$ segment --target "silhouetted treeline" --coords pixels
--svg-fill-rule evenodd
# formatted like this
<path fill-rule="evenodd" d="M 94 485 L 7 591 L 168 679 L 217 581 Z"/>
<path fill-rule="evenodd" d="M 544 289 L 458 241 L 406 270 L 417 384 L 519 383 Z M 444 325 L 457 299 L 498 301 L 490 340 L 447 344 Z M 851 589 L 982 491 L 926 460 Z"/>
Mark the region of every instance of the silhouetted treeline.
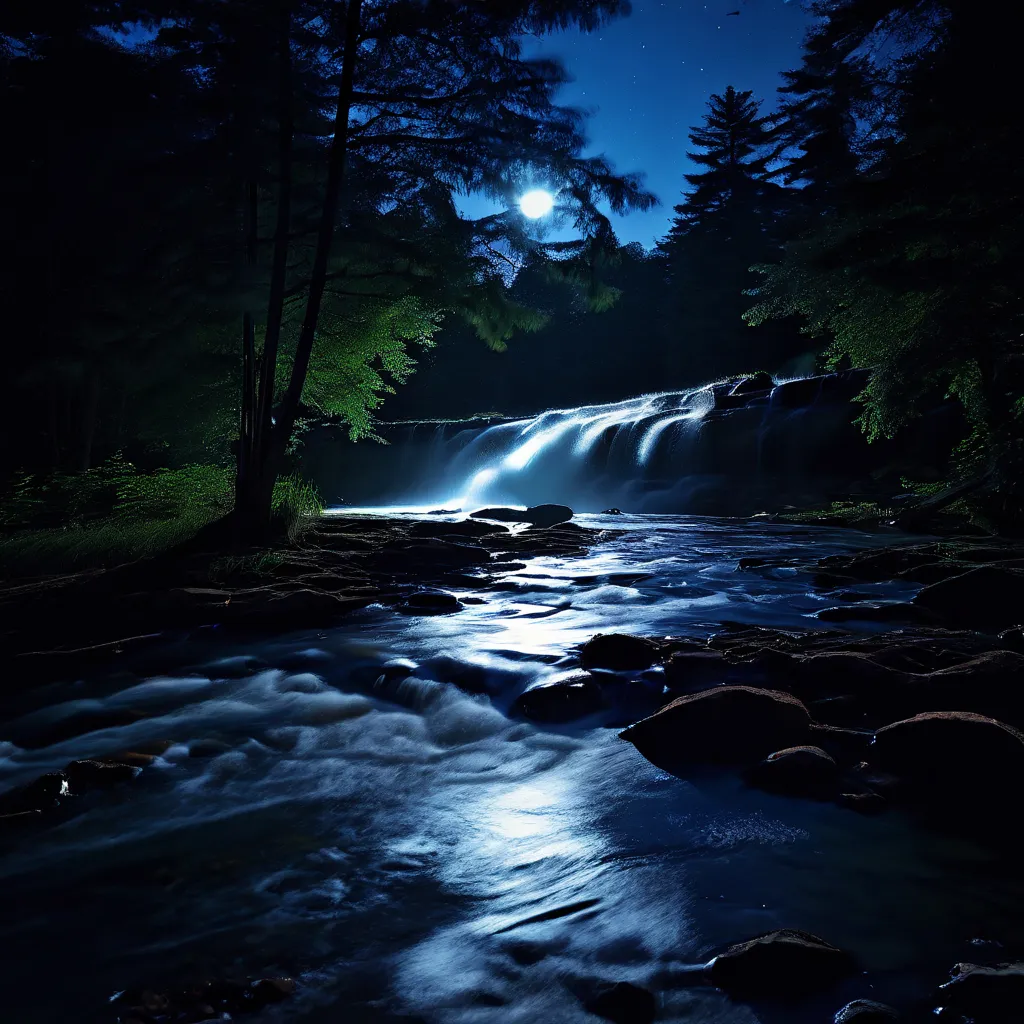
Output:
<path fill-rule="evenodd" d="M 124 4 L 20 5 L 0 16 L 3 138 L 0 291 L 5 310 L 4 469 L 81 471 L 117 452 L 152 467 L 199 461 L 238 466 L 239 503 L 265 519 L 271 487 L 304 420 L 330 413 L 364 436 L 378 417 L 519 413 L 671 389 L 759 369 L 789 374 L 837 364 L 874 368 L 861 419 L 871 435 L 887 435 L 945 401 L 959 403 L 969 425 L 954 454 L 955 475 L 985 494 L 995 520 L 1020 514 L 1024 458 L 1024 351 L 1021 346 L 1022 191 L 1014 34 L 993 29 L 990 8 L 963 0 L 816 0 L 802 64 L 785 74 L 775 110 L 726 82 L 691 133 L 691 169 L 666 234 L 651 251 L 619 245 L 602 210 L 650 205 L 637 179 L 584 155 L 580 119 L 554 102 L 565 72 L 555 63 L 522 60 L 522 33 L 566 26 L 594 27 L 626 11 L 623 0 L 496 0 L 485 5 L 431 0 L 141 0 Z M 540 244 L 516 210 L 515 200 L 536 179 L 561 183 L 557 207 L 583 228 L 579 244 Z M 473 222 L 459 217 L 452 195 L 468 189 L 497 198 L 509 212 Z"/>

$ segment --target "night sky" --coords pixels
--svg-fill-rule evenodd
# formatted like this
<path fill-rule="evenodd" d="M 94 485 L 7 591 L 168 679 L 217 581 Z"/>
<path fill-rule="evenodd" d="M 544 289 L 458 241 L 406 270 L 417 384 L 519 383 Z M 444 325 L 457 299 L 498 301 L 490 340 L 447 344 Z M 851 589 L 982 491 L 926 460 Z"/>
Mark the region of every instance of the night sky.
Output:
<path fill-rule="evenodd" d="M 546 36 L 531 46 L 531 53 L 560 58 L 576 81 L 564 89 L 558 101 L 593 112 L 588 125 L 592 153 L 606 155 L 618 171 L 646 171 L 646 184 L 662 201 L 654 210 L 614 219 L 621 242 L 637 241 L 649 247 L 665 233 L 684 184 L 682 175 L 692 168 L 686 158 L 688 129 L 701 121 L 709 95 L 731 84 L 740 90 L 749 89 L 772 110 L 780 72 L 798 65 L 800 43 L 810 19 L 794 0 L 633 0 L 633 14 L 591 35 L 574 32 Z M 473 201 L 465 203 L 466 213 L 482 214 L 488 207 Z M 737 9 L 740 16 L 726 16 Z"/>

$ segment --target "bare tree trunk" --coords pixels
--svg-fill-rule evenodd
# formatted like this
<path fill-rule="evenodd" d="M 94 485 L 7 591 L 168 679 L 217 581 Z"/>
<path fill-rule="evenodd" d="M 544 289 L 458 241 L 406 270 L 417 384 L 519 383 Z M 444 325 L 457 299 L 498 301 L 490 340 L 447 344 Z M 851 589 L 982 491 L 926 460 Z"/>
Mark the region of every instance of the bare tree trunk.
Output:
<path fill-rule="evenodd" d="M 253 485 L 256 387 L 255 372 L 255 324 L 251 311 L 243 312 L 242 337 L 243 375 L 236 476 L 236 505 L 245 506 Z M 257 256 L 258 188 L 255 180 L 250 180 L 246 187 L 245 222 L 245 237 L 246 267 L 255 267 Z"/>
<path fill-rule="evenodd" d="M 271 432 L 277 358 L 282 327 L 289 247 L 292 188 L 292 151 L 294 130 L 292 112 L 292 79 L 290 46 L 291 16 L 290 2 L 285 0 L 280 10 L 278 99 L 279 107 L 278 168 L 278 193 L 273 258 L 264 345 L 261 363 L 256 431 L 256 449 L 260 451 Z"/>
<path fill-rule="evenodd" d="M 245 530 L 265 531 L 269 529 L 274 482 L 280 472 L 286 447 L 293 430 L 307 374 L 325 289 L 340 196 L 345 179 L 355 64 L 358 48 L 362 0 L 347 0 L 342 64 L 332 140 L 328 155 L 327 179 L 306 306 L 288 387 L 271 426 L 270 405 L 273 400 L 273 387 L 261 385 L 261 414 L 266 416 L 266 432 L 260 434 L 259 467 L 259 486 L 246 507 L 238 509 L 240 526 Z M 280 289 L 271 291 L 271 303 L 279 302 L 283 309 L 284 271 L 287 254 L 287 230 L 280 231 L 281 220 L 275 243 L 275 272 L 278 268 L 277 256 L 280 251 Z M 287 73 L 288 99 L 290 103 L 290 67 L 284 66 L 281 76 Z M 290 158 L 290 137 L 287 152 L 282 139 L 281 155 Z M 287 184 L 290 198 L 290 174 L 282 177 L 282 186 Z M 282 122 L 282 131 L 291 124 L 290 110 L 287 119 Z M 267 362 L 265 349 L 264 362 L 269 371 L 272 365 Z M 280 317 L 279 310 L 276 317 L 278 332 Z M 266 376 L 267 385 L 272 385 L 272 379 Z M 287 81 L 282 77 L 282 88 Z"/>

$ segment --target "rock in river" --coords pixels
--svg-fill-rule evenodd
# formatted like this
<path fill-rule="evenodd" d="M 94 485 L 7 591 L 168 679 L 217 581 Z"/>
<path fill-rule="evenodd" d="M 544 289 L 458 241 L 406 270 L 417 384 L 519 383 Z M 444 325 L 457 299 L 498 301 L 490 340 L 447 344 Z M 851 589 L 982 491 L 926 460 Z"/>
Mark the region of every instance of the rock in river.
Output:
<path fill-rule="evenodd" d="M 513 712 L 533 721 L 552 724 L 563 724 L 604 709 L 605 703 L 600 685 L 587 673 L 580 673 L 565 680 L 549 684 L 535 686 L 521 694 L 513 704 Z"/>
<path fill-rule="evenodd" d="M 423 590 L 409 595 L 399 610 L 406 614 L 415 615 L 436 615 L 453 613 L 462 610 L 462 603 L 453 595 L 444 591 L 428 590 Z"/>
<path fill-rule="evenodd" d="M 573 518 L 573 510 L 567 506 L 555 504 L 541 504 L 524 510 L 505 507 L 490 507 L 471 512 L 471 517 L 475 519 L 484 519 L 501 522 L 515 522 L 526 523 L 539 527 L 547 527 L 567 522 Z"/>
<path fill-rule="evenodd" d="M 835 794 L 838 778 L 838 768 L 834 759 L 818 746 L 796 746 L 773 752 L 768 758 L 749 769 L 745 778 L 752 785 L 770 792 L 796 796 L 826 798 Z"/>
<path fill-rule="evenodd" d="M 998 632 L 1024 623 L 1024 571 L 993 566 L 983 566 L 925 587 L 914 598 L 915 605 L 939 616 L 953 626 L 991 632 Z"/>
<path fill-rule="evenodd" d="M 987 966 L 963 963 L 955 965 L 951 980 L 940 987 L 939 1000 L 941 1004 L 961 1012 L 979 1024 L 1003 1024 L 1024 1019 L 1024 963 L 1015 962 Z"/>
<path fill-rule="evenodd" d="M 733 763 L 759 760 L 780 749 L 799 744 L 807 735 L 812 720 L 804 704 L 790 694 L 747 686 L 720 686 L 678 698 L 651 716 L 625 729 L 620 735 L 634 744 L 643 755 L 660 767 L 705 761 Z"/>
<path fill-rule="evenodd" d="M 994 788 L 1004 792 L 1013 791 L 1024 778 L 1024 734 L 995 719 L 967 712 L 928 712 L 887 726 L 878 730 L 868 756 L 869 762 L 909 781 L 933 788 L 938 792 L 970 789 L 979 796 Z"/>
<path fill-rule="evenodd" d="M 830 987 L 852 971 L 854 964 L 850 955 L 812 934 L 793 929 L 781 929 L 751 939 L 730 947 L 707 965 L 706 972 L 712 984 L 730 994 L 744 998 L 798 998 L 808 993 Z"/>
<path fill-rule="evenodd" d="M 900 1019 L 900 1014 L 891 1007 L 871 1000 L 859 999 L 849 1003 L 838 1011 L 834 1018 L 834 1024 L 887 1024 Z"/>
<path fill-rule="evenodd" d="M 583 646 L 581 653 L 582 664 L 587 668 L 601 668 L 615 670 L 627 670 L 648 668 L 660 660 L 661 652 L 658 644 L 648 638 L 626 634 L 597 634 Z"/>

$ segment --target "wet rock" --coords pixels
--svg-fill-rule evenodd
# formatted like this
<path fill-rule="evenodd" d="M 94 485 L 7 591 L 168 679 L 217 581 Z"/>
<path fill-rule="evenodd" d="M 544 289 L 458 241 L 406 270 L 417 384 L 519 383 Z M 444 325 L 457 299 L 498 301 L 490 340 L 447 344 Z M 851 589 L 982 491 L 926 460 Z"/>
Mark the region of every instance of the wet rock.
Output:
<path fill-rule="evenodd" d="M 660 660 L 661 650 L 659 643 L 648 638 L 626 634 L 597 634 L 582 647 L 581 654 L 582 665 L 587 668 L 601 668 L 619 671 L 648 668 Z"/>
<path fill-rule="evenodd" d="M 1024 734 L 996 719 L 967 712 L 927 712 L 890 725 L 878 730 L 869 753 L 870 762 L 912 783 L 943 794 L 951 789 L 958 792 L 969 790 L 979 798 L 993 787 L 1001 791 L 1010 790 L 1024 780 Z"/>
<path fill-rule="evenodd" d="M 741 379 L 729 391 L 729 395 L 753 395 L 769 392 L 776 386 L 771 374 L 764 371 L 760 371 L 752 375 Z"/>
<path fill-rule="evenodd" d="M 454 595 L 441 591 L 421 591 L 408 596 L 404 603 L 400 606 L 399 610 L 406 614 L 419 615 L 431 615 L 448 614 L 462 610 L 462 604 Z"/>
<path fill-rule="evenodd" d="M 272 625 L 281 630 L 330 624 L 352 608 L 370 603 L 371 598 L 351 599 L 319 590 L 300 588 L 284 591 L 270 588 L 234 593 L 216 609 L 220 617 L 236 625 Z"/>
<path fill-rule="evenodd" d="M 834 1024 L 886 1024 L 900 1019 L 900 1013 L 891 1007 L 871 1000 L 858 999 L 849 1003 L 838 1011 L 834 1018 Z"/>
<path fill-rule="evenodd" d="M 620 515 L 624 514 L 620 509 L 612 507 L 603 511 L 602 514 L 607 515 Z"/>
<path fill-rule="evenodd" d="M 694 689 L 709 686 L 724 679 L 729 667 L 722 652 L 707 650 L 684 650 L 673 653 L 665 664 L 665 682 L 673 689 Z"/>
<path fill-rule="evenodd" d="M 533 687 L 520 695 L 513 704 L 513 713 L 537 722 L 552 724 L 564 724 L 604 709 L 606 705 L 600 684 L 582 672 L 579 677 L 573 677 L 569 680 Z"/>
<path fill-rule="evenodd" d="M 849 604 L 822 609 L 817 612 L 816 617 L 823 621 L 841 622 L 850 621 L 903 622 L 914 622 L 927 623 L 935 621 L 935 614 L 926 609 L 909 602 L 897 603 L 893 602 L 881 603 Z"/>
<path fill-rule="evenodd" d="M 747 686 L 721 686 L 678 698 L 651 716 L 629 727 L 620 734 L 622 738 L 632 742 L 643 755 L 659 766 L 706 761 L 730 763 L 749 762 L 767 757 L 773 751 L 799 744 L 807 735 L 811 720 L 805 705 L 790 694 Z"/>
<path fill-rule="evenodd" d="M 180 1024 L 202 1024 L 213 1019 L 229 1019 L 236 1014 L 254 1013 L 285 1000 L 295 991 L 296 982 L 287 976 L 243 981 L 211 981 L 189 988 L 163 992 L 151 990 L 124 991 L 110 1001 L 118 1014 L 118 1024 L 150 1024 L 157 1021 L 174 1021 Z"/>
<path fill-rule="evenodd" d="M 443 570 L 462 569 L 488 564 L 491 555 L 482 547 L 433 539 L 416 543 L 391 545 L 375 553 L 372 557 L 372 564 L 379 569 L 408 573 L 421 573 L 432 569 Z"/>
<path fill-rule="evenodd" d="M 505 507 L 490 507 L 471 512 L 470 516 L 475 519 L 486 519 L 499 522 L 509 522 L 526 523 L 539 527 L 548 527 L 567 522 L 573 518 L 573 510 L 567 506 L 554 504 L 541 504 L 524 510 Z"/>
<path fill-rule="evenodd" d="M 923 588 L 914 598 L 914 604 L 940 617 L 951 625 L 988 632 L 998 632 L 1024 623 L 1024 571 L 993 566 L 983 566 Z"/>
<path fill-rule="evenodd" d="M 839 803 L 843 806 L 862 814 L 870 816 L 884 812 L 888 806 L 888 801 L 880 794 L 866 790 L 853 792 L 845 792 L 839 795 Z"/>
<path fill-rule="evenodd" d="M 942 560 L 924 564 L 899 572 L 897 578 L 912 582 L 928 585 L 936 583 L 957 575 L 961 575 L 977 566 L 971 563 L 949 560 Z"/>
<path fill-rule="evenodd" d="M 961 962 L 954 967 L 951 980 L 940 986 L 938 998 L 943 1005 L 956 1010 L 980 1024 L 993 1024 L 1019 1020 L 1024 1016 L 1024 962 L 1013 962 L 987 966 Z"/>
<path fill-rule="evenodd" d="M 776 385 L 772 393 L 772 404 L 782 408 L 804 408 L 813 404 L 821 392 L 821 377 L 811 377 L 783 382 Z"/>
<path fill-rule="evenodd" d="M 748 770 L 746 780 L 752 785 L 770 792 L 788 795 L 824 798 L 832 796 L 836 789 L 838 778 L 838 767 L 834 759 L 819 746 L 796 746 L 774 752 L 766 759 Z"/>
<path fill-rule="evenodd" d="M 413 537 L 454 538 L 475 538 L 509 534 L 508 528 L 497 523 L 483 521 L 476 519 L 469 519 L 457 522 L 440 521 L 436 522 L 418 522 L 413 524 L 409 531 L 409 536 Z"/>
<path fill-rule="evenodd" d="M 707 973 L 712 984 L 730 994 L 744 998 L 796 998 L 831 986 L 850 973 L 854 967 L 853 959 L 848 954 L 815 935 L 794 929 L 780 929 L 730 947 L 707 965 Z"/>
<path fill-rule="evenodd" d="M 589 1013 L 613 1022 L 613 1024 L 649 1024 L 654 1021 L 657 1010 L 656 997 L 648 990 L 628 982 L 605 983 L 590 997 L 584 1001 L 584 1008 Z"/>
<path fill-rule="evenodd" d="M 64 770 L 69 782 L 72 793 L 76 795 L 94 790 L 110 788 L 135 778 L 142 771 L 139 767 L 116 762 L 109 762 L 89 759 L 71 762 Z"/>
<path fill-rule="evenodd" d="M 35 811 L 46 811 L 59 806 L 62 801 L 73 794 L 67 777 L 64 772 L 49 772 L 25 786 L 0 794 L 0 814 L 7 815 Z"/>
<path fill-rule="evenodd" d="M 944 561 L 932 546 L 915 545 L 908 547 L 894 547 L 848 555 L 829 556 L 819 560 L 818 566 L 827 574 L 836 574 L 865 581 L 888 580 L 907 570 Z"/>

